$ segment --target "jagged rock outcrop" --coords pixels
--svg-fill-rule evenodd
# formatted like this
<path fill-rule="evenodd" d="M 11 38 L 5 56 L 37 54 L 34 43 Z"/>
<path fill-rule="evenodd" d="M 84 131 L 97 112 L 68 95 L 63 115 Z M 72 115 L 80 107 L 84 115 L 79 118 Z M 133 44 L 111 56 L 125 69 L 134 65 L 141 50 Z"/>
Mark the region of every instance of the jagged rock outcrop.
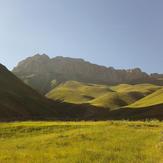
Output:
<path fill-rule="evenodd" d="M 58 56 L 60 57 L 50 58 L 44 54 L 42 55 L 38 54 L 36 55 L 28 58 L 19 63 L 13 70 L 13 73 L 23 80 L 23 81 L 31 86 L 40 92 L 44 94 L 48 92 L 51 88 L 51 82 L 53 81 L 62 82 L 70 80 L 74 80 L 82 82 L 91 83 L 110 84 L 129 83 L 131 84 L 144 83 L 148 82 L 149 83 L 163 84 L 163 82 L 161 81 L 157 81 L 157 79 L 151 76 L 146 73 L 141 71 L 142 70 L 138 68 L 127 70 L 117 70 L 111 67 L 100 66 L 83 60 L 84 59 L 78 59 Z"/>

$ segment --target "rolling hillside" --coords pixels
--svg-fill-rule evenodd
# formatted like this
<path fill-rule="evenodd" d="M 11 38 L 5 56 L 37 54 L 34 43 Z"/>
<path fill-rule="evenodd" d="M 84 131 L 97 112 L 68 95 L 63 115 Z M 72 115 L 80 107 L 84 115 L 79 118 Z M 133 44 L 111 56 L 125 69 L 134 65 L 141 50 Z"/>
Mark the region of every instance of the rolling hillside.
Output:
<path fill-rule="evenodd" d="M 68 81 L 66 82 L 61 84 L 55 88 L 47 94 L 47 97 L 54 100 L 58 100 L 70 103 L 80 104 L 87 103 L 91 105 L 110 109 L 111 110 L 117 109 L 124 106 L 127 106 L 148 95 L 156 91 L 157 90 L 159 90 L 163 87 L 150 84 L 138 84 L 136 85 L 122 84 L 115 86 L 100 85 L 83 83 L 75 81 Z"/>
<path fill-rule="evenodd" d="M 163 104 L 163 89 L 160 89 L 151 94 L 137 101 L 129 106 L 130 107 L 135 108 L 139 108 L 152 106 L 156 105 Z"/>
<path fill-rule="evenodd" d="M 62 100 L 66 102 L 80 104 L 84 103 L 88 103 L 91 100 L 95 98 L 99 97 L 99 96 L 109 92 L 112 92 L 112 90 L 107 86 L 92 84 L 88 84 L 75 81 L 68 81 L 64 83 L 59 85 L 59 86 L 55 88 L 47 94 L 47 98 L 48 97 L 54 100 Z"/>
<path fill-rule="evenodd" d="M 57 102 L 59 101 L 53 101 L 48 99 L 41 95 L 31 88 L 23 83 L 21 80 L 16 77 L 2 65 L 0 65 L 0 121 L 4 121 L 25 120 L 44 120 L 48 119 L 52 120 L 56 119 L 63 120 L 76 120 L 99 119 L 106 119 L 109 113 L 109 111 L 105 109 L 100 109 L 96 107 L 88 105 L 79 105 Z"/>
<path fill-rule="evenodd" d="M 146 96 L 129 105 L 114 111 L 110 114 L 110 117 L 114 117 L 117 119 L 130 119 L 134 120 L 147 119 L 156 119 L 163 120 L 163 88 L 161 88 Z"/>

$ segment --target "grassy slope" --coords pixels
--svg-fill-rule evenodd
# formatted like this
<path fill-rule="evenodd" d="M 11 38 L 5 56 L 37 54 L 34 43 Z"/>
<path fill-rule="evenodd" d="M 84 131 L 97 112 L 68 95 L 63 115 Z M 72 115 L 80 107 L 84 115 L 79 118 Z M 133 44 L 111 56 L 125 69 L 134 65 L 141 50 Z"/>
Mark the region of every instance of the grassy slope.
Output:
<path fill-rule="evenodd" d="M 47 98 L 48 97 L 55 100 L 61 100 L 67 102 L 79 104 L 86 103 L 97 106 L 102 107 L 113 109 L 114 109 L 131 104 L 138 100 L 155 91 L 161 88 L 160 86 L 156 86 L 151 84 L 141 84 L 135 85 L 121 84 L 117 86 L 111 86 L 92 84 L 88 84 L 75 81 L 69 81 L 65 83 L 60 85 L 47 94 Z"/>
<path fill-rule="evenodd" d="M 120 107 L 125 106 L 134 102 L 139 99 L 143 97 L 144 96 L 140 93 L 124 92 L 111 92 L 107 93 L 91 101 L 90 104 L 101 107 L 110 108 L 111 110 L 118 109 Z"/>
<path fill-rule="evenodd" d="M 120 85 L 112 87 L 112 89 L 118 92 L 139 92 L 143 94 L 143 95 L 147 95 L 154 92 L 155 91 L 163 87 L 159 86 L 158 86 L 151 84 L 140 84 L 134 85 L 124 84 L 120 84 Z"/>
<path fill-rule="evenodd" d="M 81 162 L 88 163 L 92 162 L 97 163 L 104 163 L 108 162 L 117 163 L 158 163 L 163 161 L 163 145 L 162 136 L 163 124 L 158 122 L 121 122 L 112 121 L 108 122 L 41 122 L 1 123 L 0 128 L 0 162 L 7 163 L 11 163 L 15 162 L 17 163 L 28 162 L 32 163 L 36 162 L 38 163 L 47 162 L 51 163 L 55 162 L 60 163 L 74 163 Z"/>
<path fill-rule="evenodd" d="M 129 107 L 134 108 L 141 108 L 145 107 L 152 106 L 160 104 L 163 104 L 163 89 L 159 89 L 161 90 L 158 90 L 151 94 L 141 99 L 130 105 L 129 106 Z"/>
<path fill-rule="evenodd" d="M 112 92 L 112 90 L 110 90 L 108 86 L 99 85 L 93 84 L 88 84 L 75 81 L 69 81 L 65 83 L 60 85 L 47 94 L 48 97 L 52 99 L 57 99 L 62 100 L 66 102 L 75 103 L 77 104 L 86 103 L 93 99 L 102 95 L 108 92 Z"/>

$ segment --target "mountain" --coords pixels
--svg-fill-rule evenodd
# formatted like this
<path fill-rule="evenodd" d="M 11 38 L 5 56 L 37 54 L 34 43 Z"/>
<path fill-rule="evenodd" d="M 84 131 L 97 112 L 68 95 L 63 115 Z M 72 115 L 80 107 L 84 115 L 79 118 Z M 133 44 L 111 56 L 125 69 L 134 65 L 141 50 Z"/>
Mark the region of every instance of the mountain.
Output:
<path fill-rule="evenodd" d="M 54 87 L 60 83 L 71 80 L 88 83 L 101 84 L 106 84 L 113 85 L 120 84 L 124 83 L 129 84 L 150 83 L 159 85 L 163 85 L 163 80 L 157 75 L 148 75 L 147 73 L 143 72 L 138 68 L 127 70 L 117 70 L 111 67 L 107 67 L 93 64 L 82 59 L 78 59 L 65 57 L 60 57 L 50 58 L 44 54 L 42 55 L 38 54 L 28 58 L 22 61 L 13 69 L 13 73 L 22 80 L 29 85 L 43 94 L 45 94 L 51 90 Z"/>

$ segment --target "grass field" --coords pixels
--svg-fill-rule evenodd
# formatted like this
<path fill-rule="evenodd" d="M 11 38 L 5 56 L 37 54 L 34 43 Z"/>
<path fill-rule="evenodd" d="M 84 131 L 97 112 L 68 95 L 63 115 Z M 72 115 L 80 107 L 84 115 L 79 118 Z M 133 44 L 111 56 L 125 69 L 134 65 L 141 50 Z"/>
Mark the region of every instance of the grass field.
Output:
<path fill-rule="evenodd" d="M 0 123 L 0 163 L 70 163 L 163 163 L 163 123 L 155 121 L 147 122 L 139 122 L 117 121 L 109 121 L 107 122 L 24 122 L 4 123 Z"/>

